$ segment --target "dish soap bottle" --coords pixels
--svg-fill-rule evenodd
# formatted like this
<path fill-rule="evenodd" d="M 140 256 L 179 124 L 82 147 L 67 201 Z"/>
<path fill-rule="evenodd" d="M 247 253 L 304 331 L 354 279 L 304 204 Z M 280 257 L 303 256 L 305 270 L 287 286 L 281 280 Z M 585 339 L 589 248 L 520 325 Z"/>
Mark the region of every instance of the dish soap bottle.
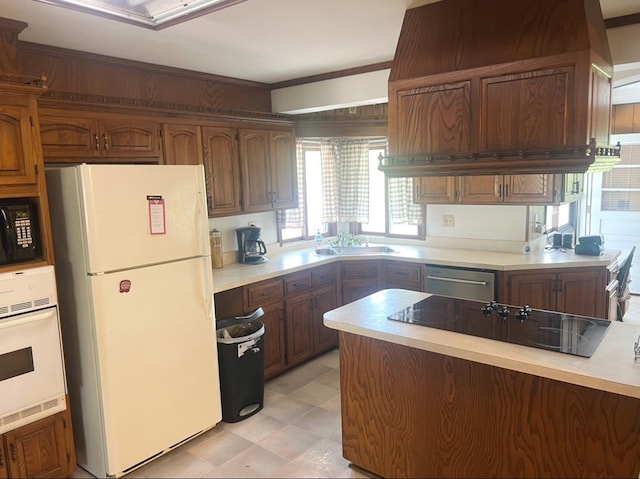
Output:
<path fill-rule="evenodd" d="M 315 246 L 317 250 L 318 249 L 321 248 L 323 241 L 323 237 L 319 229 L 318 230 L 314 238 L 315 242 Z"/>

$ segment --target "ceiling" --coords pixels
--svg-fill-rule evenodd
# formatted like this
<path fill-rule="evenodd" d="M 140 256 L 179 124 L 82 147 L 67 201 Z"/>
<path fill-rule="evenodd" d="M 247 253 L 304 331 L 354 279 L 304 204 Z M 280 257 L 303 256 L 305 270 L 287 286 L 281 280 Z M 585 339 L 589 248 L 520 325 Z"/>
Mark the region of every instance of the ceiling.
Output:
<path fill-rule="evenodd" d="M 405 9 L 435 0 L 245 0 L 224 8 L 160 30 L 153 30 L 32 0 L 1 0 L 0 16 L 28 23 L 28 27 L 19 35 L 20 40 L 70 49 L 271 84 L 389 61 L 393 57 Z M 640 13 L 640 0 L 601 0 L 604 19 Z M 638 65 L 626 66 L 624 83 L 630 83 L 624 103 L 640 100 L 640 50 Z M 132 4 L 141 0 L 126 0 Z"/>

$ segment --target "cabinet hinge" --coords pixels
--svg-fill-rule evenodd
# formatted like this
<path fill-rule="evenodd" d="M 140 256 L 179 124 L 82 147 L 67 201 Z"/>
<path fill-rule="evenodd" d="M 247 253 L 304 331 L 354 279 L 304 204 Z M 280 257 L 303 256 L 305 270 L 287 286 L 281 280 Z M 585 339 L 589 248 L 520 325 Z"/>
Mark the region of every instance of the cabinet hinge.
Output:
<path fill-rule="evenodd" d="M 29 122 L 31 127 L 35 126 L 34 125 L 33 119 L 30 115 L 29 118 Z"/>
<path fill-rule="evenodd" d="M 36 165 L 38 164 L 34 165 L 35 175 L 37 176 L 39 173 L 38 165 Z"/>
<path fill-rule="evenodd" d="M 69 453 L 66 454 L 67 461 L 68 465 L 71 461 L 71 458 Z"/>
<path fill-rule="evenodd" d="M 163 138 L 163 133 L 162 128 L 159 128 L 158 130 L 158 134 L 160 138 Z"/>
<path fill-rule="evenodd" d="M 67 427 L 66 419 L 64 418 L 62 418 L 62 424 L 64 429 L 68 428 Z"/>

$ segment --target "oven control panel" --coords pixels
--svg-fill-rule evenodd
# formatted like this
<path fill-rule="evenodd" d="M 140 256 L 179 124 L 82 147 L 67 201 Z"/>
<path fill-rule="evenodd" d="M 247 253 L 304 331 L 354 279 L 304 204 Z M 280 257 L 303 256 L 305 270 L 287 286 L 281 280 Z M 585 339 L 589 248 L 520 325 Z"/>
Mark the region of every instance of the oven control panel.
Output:
<path fill-rule="evenodd" d="M 57 300 L 54 267 L 49 265 L 17 271 L 0 273 L 0 319 L 8 316 L 49 307 L 57 305 Z"/>

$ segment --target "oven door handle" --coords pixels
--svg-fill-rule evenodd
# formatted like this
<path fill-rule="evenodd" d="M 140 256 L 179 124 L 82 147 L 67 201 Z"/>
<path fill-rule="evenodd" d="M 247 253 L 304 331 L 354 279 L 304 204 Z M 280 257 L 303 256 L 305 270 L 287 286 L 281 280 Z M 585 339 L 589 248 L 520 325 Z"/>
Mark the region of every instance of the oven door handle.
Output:
<path fill-rule="evenodd" d="M 468 280 L 456 278 L 451 278 L 438 276 L 428 275 L 427 278 L 428 279 L 456 283 L 469 284 L 485 286 L 489 283 L 485 281 Z"/>
<path fill-rule="evenodd" d="M 31 312 L 22 316 L 10 317 L 6 317 L 0 320 L 0 329 L 11 327 L 19 326 L 34 322 L 39 321 L 50 318 L 52 314 L 55 314 L 55 309 L 50 308 L 42 311 Z"/>

